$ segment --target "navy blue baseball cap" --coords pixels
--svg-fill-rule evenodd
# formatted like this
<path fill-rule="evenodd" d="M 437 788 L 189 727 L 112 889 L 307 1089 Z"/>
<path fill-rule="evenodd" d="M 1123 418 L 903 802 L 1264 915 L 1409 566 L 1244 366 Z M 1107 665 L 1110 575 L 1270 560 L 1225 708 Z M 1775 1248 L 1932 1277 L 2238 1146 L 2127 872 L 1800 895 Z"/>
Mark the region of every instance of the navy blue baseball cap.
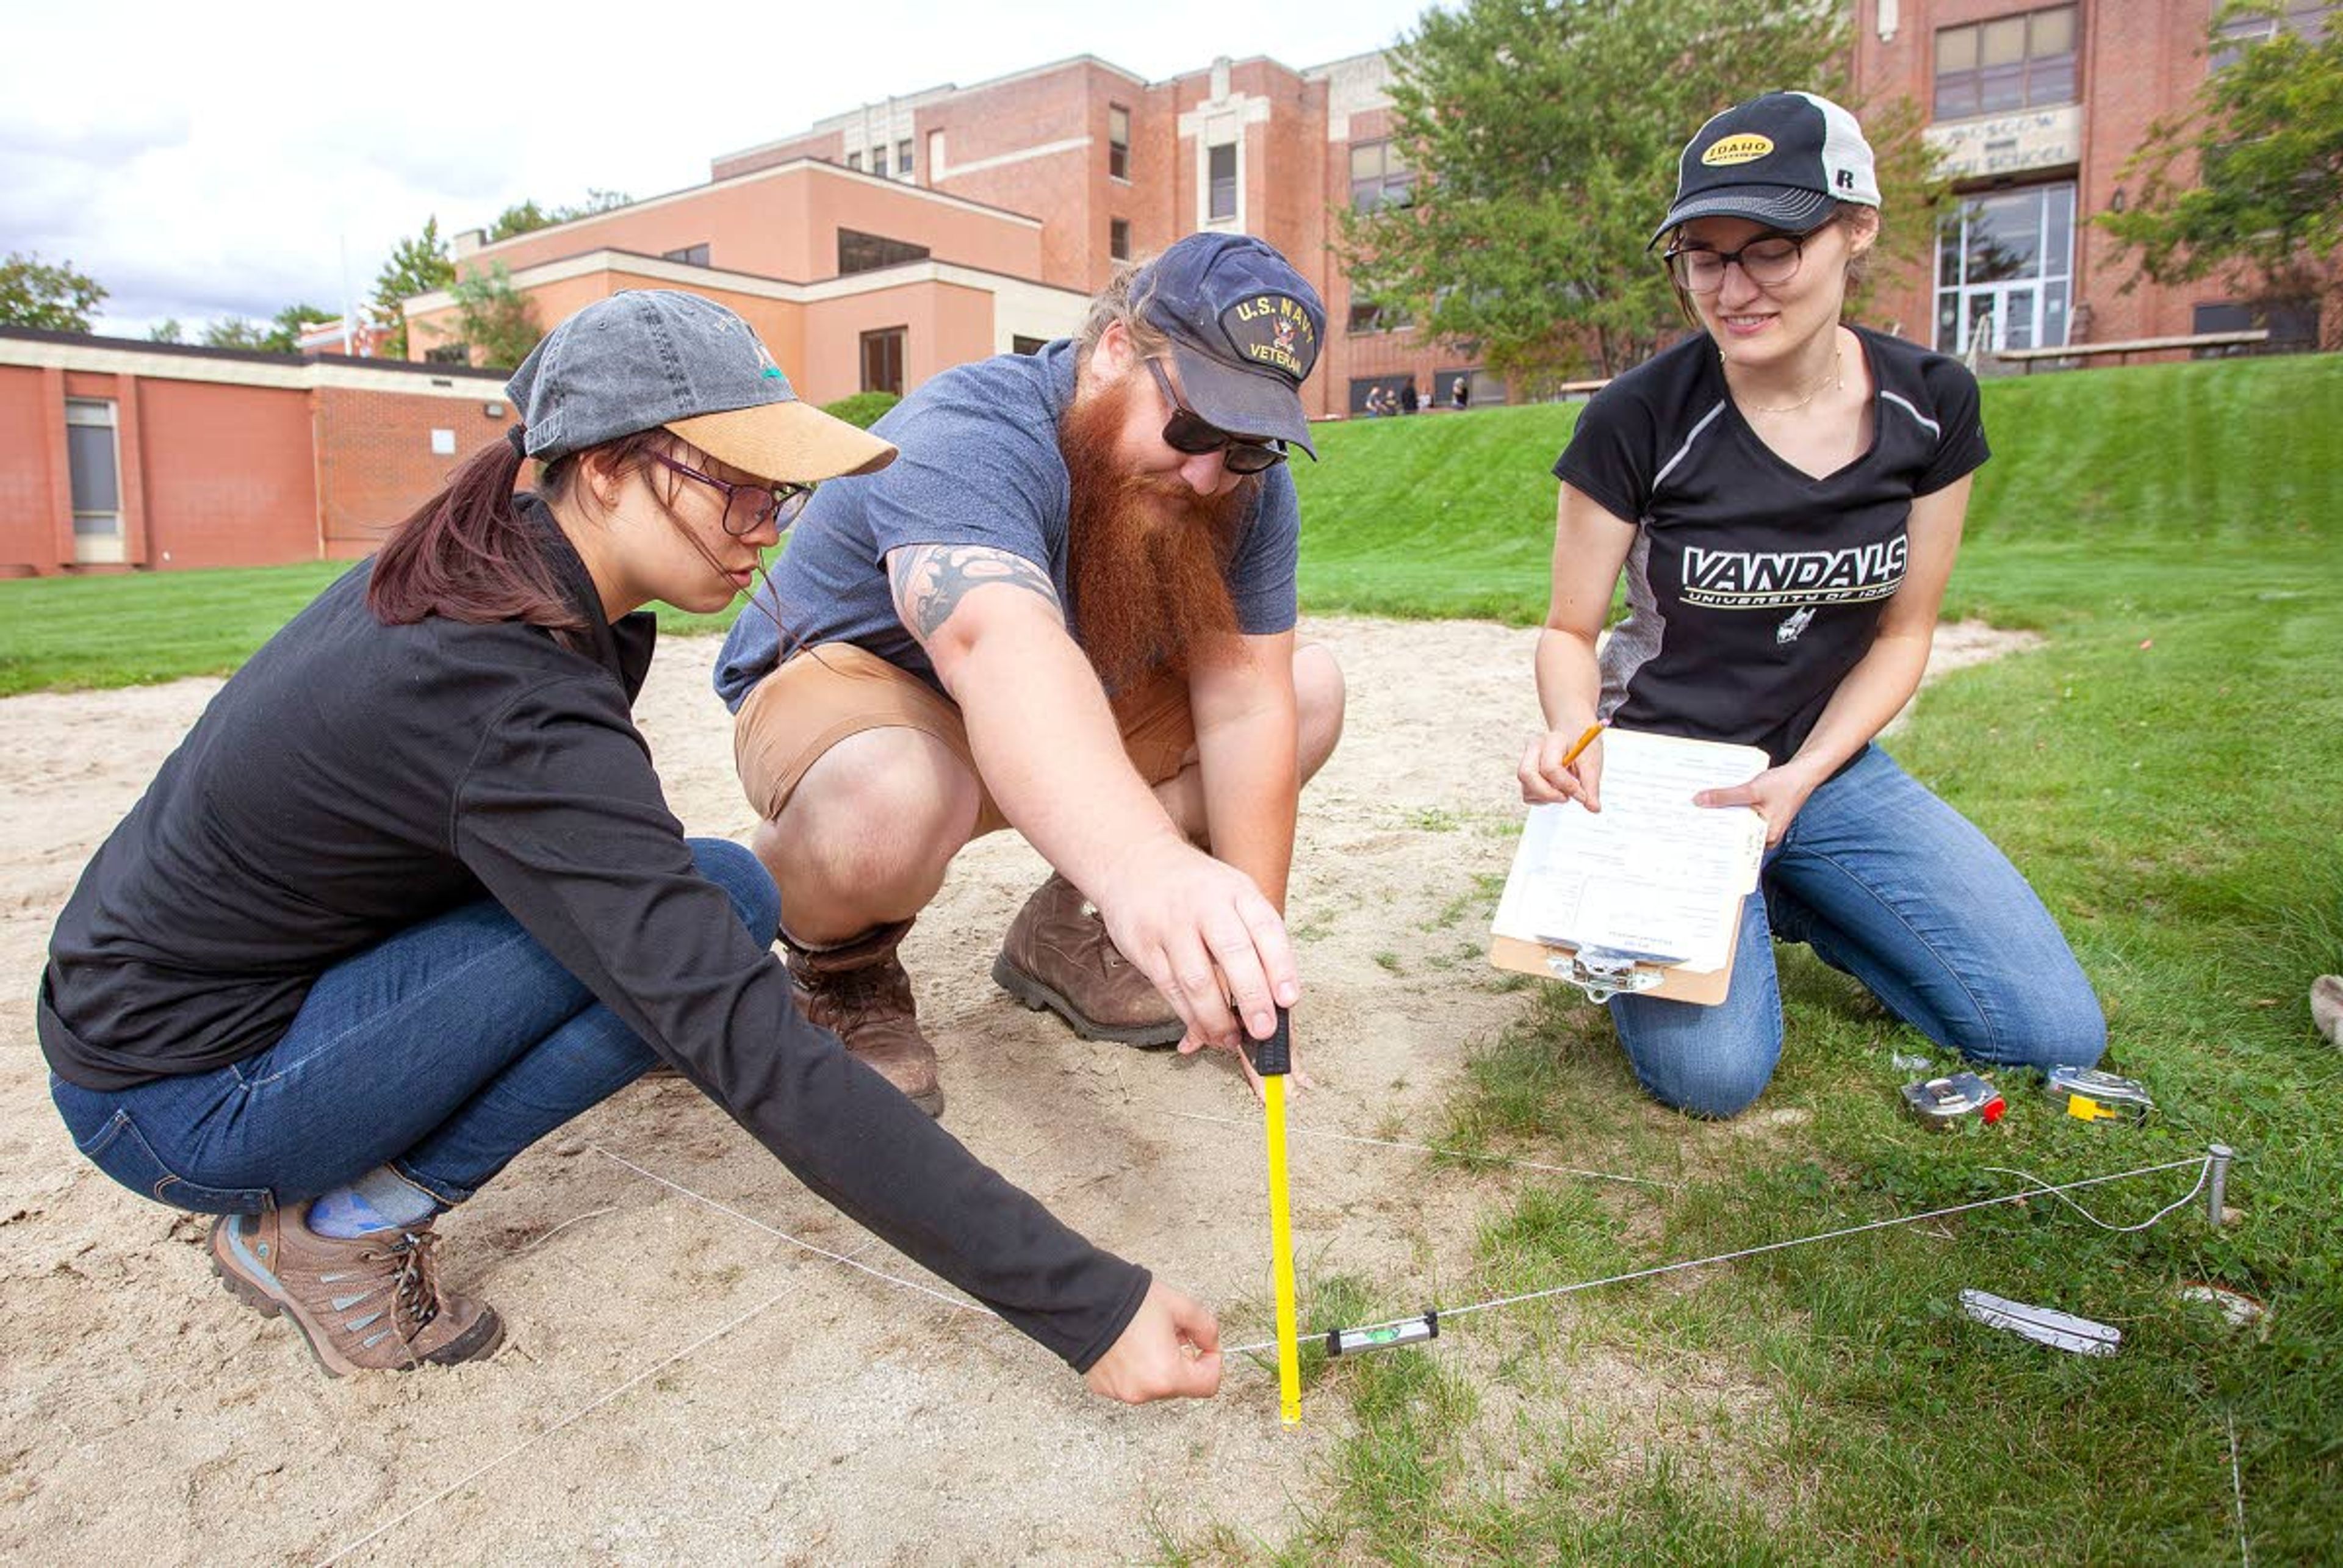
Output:
<path fill-rule="evenodd" d="M 1195 233 L 1178 241 L 1141 268 L 1131 293 L 1144 318 L 1169 335 L 1185 402 L 1198 416 L 1227 433 L 1284 441 L 1316 458 L 1298 391 L 1316 365 L 1324 331 L 1325 311 L 1317 292 L 1270 246 L 1248 236 Z"/>

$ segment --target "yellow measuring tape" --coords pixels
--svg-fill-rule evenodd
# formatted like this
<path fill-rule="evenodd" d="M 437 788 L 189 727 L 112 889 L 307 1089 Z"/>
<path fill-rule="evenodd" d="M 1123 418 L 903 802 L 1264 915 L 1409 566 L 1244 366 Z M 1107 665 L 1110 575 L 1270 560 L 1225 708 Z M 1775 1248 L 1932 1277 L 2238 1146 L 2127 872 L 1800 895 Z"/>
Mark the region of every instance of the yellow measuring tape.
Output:
<path fill-rule="evenodd" d="M 1290 1019 L 1287 1010 L 1280 1007 L 1273 1036 L 1256 1044 L 1256 1069 L 1263 1081 L 1281 1415 L 1285 1427 L 1298 1426 L 1302 1419 L 1295 1278 L 1292 1260 L 1287 1142 L 1286 1079 L 1291 1064 Z"/>

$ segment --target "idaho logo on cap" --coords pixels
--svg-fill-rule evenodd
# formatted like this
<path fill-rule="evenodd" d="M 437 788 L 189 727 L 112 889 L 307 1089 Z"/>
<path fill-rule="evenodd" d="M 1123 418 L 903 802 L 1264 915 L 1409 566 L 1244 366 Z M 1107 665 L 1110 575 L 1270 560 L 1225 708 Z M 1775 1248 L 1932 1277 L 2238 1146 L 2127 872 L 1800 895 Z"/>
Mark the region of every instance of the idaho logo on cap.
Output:
<path fill-rule="evenodd" d="M 1299 386 L 1312 371 L 1318 353 L 1317 335 L 1308 312 L 1300 300 L 1284 294 L 1259 294 L 1245 297 L 1219 315 L 1221 327 L 1241 360 L 1277 370 Z"/>
<path fill-rule="evenodd" d="M 1763 135 L 1751 133 L 1726 136 L 1715 143 L 1701 155 L 1700 163 L 1711 166 L 1731 166 L 1752 162 L 1766 156 L 1775 149 L 1774 140 Z"/>

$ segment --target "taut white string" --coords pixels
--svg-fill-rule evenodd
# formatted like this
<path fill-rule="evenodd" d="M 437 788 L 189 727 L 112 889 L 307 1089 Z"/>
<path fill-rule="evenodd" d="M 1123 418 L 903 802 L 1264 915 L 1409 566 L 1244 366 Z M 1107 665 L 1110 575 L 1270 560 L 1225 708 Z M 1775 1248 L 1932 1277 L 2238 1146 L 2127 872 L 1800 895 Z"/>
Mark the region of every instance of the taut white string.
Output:
<path fill-rule="evenodd" d="M 2036 1182 L 2038 1188 L 1906 1216 L 1893 1217 L 1813 1235 L 1771 1242 L 1703 1258 L 1685 1260 L 1604 1277 L 1456 1307 L 1435 1309 L 1443 1320 L 1662 1275 L 1969 1211 L 2029 1199 L 2045 1192 L 2049 1194 L 2197 1165 L 2200 1178 L 2190 1197 L 2202 1188 L 2213 1159 L 2207 1155 L 2052 1186 Z M 1274 1348 L 1275 1340 L 1223 1347 L 1224 1358 Z M 2182 1205 L 2177 1202 L 2155 1216 L 2159 1220 Z M 1302 1338 L 1322 1338 L 1327 1331 L 1316 1330 Z"/>
<path fill-rule="evenodd" d="M 996 1315 L 980 1304 L 856 1261 L 856 1256 L 839 1253 L 791 1235 L 766 1222 L 650 1171 L 595 1143 L 587 1146 L 605 1158 L 696 1201 L 750 1225 L 806 1251 L 857 1270 L 882 1281 L 926 1295 L 954 1309 L 987 1316 Z M 857 1255 L 868 1247 L 857 1247 Z"/>

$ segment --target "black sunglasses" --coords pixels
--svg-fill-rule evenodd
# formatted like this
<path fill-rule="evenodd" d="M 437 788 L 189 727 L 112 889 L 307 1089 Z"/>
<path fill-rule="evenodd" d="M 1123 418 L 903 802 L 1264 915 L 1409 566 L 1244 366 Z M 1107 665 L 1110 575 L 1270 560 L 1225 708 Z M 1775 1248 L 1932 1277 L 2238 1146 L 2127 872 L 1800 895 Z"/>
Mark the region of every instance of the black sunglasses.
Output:
<path fill-rule="evenodd" d="M 812 484 L 786 483 L 769 485 L 734 483 L 710 476 L 654 450 L 650 455 L 659 462 L 676 472 L 721 490 L 727 498 L 722 523 L 726 534 L 739 538 L 758 531 L 770 519 L 785 529 L 800 515 L 816 487 Z"/>
<path fill-rule="evenodd" d="M 1174 411 L 1161 430 L 1164 442 L 1177 451 L 1192 456 L 1222 453 L 1225 468 L 1232 473 L 1247 476 L 1261 473 L 1287 459 L 1286 445 L 1282 441 L 1234 435 L 1209 423 L 1182 402 L 1157 360 L 1151 357 L 1145 361 L 1161 391 Z"/>

